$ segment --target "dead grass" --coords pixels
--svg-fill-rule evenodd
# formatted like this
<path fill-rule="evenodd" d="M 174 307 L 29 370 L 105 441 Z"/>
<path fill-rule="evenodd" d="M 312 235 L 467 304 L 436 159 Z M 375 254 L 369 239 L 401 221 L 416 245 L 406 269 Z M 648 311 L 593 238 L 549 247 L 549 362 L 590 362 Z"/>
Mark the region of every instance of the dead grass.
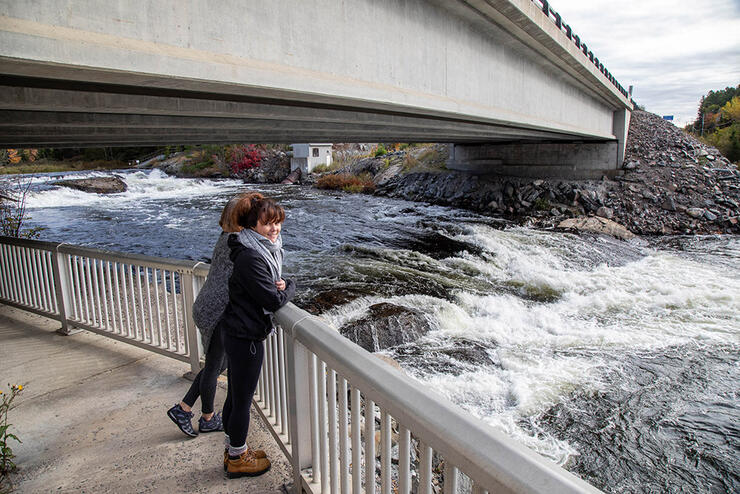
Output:
<path fill-rule="evenodd" d="M 334 174 L 320 177 L 315 186 L 320 189 L 333 190 L 341 190 L 353 193 L 372 193 L 374 190 L 374 185 L 369 175 L 358 176 L 346 174 Z"/>

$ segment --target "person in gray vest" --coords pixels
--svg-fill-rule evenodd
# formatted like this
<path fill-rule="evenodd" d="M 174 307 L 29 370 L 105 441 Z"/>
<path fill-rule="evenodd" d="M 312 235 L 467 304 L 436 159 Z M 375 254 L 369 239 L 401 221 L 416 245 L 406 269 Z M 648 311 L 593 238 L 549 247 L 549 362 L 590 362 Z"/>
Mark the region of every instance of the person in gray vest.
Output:
<path fill-rule="evenodd" d="M 235 214 L 237 205 L 241 200 L 263 199 L 260 193 L 244 193 L 236 196 L 227 203 L 222 212 L 219 223 L 222 230 L 213 252 L 209 274 L 193 305 L 193 318 L 200 331 L 205 356 L 205 365 L 198 373 L 182 401 L 168 410 L 167 414 L 183 433 L 191 437 L 197 436 L 191 421 L 193 417 L 192 408 L 200 395 L 201 401 L 201 416 L 198 421 L 198 430 L 202 433 L 220 431 L 224 430 L 221 412 L 214 414 L 214 401 L 218 376 L 227 368 L 227 361 L 220 331 L 215 331 L 219 321 L 222 317 L 229 299 L 229 279 L 233 270 L 233 264 L 230 258 L 230 249 L 227 244 L 228 234 L 240 232 L 243 228 L 237 224 Z"/>

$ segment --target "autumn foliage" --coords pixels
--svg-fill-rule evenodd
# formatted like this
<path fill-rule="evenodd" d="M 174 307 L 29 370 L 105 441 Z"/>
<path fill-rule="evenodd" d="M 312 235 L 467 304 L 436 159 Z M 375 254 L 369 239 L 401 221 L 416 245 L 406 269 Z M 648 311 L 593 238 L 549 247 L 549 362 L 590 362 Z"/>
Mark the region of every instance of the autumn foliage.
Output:
<path fill-rule="evenodd" d="M 698 112 L 697 119 L 692 123 L 684 129 L 700 137 L 703 141 L 717 148 L 725 157 L 734 162 L 740 162 L 740 84 L 736 87 L 728 87 L 723 90 L 711 91 L 701 99 Z"/>
<path fill-rule="evenodd" d="M 374 185 L 372 181 L 369 177 L 363 177 L 347 174 L 332 174 L 323 176 L 316 182 L 316 187 L 320 189 L 339 190 L 356 193 L 372 193 L 374 190 Z"/>
<path fill-rule="evenodd" d="M 259 167 L 263 158 L 263 151 L 258 147 L 252 144 L 232 147 L 230 155 L 229 165 L 234 175 L 252 168 Z"/>
<path fill-rule="evenodd" d="M 0 165 L 15 165 L 21 163 L 21 161 L 29 162 L 34 162 L 38 156 L 38 149 L 0 149 Z"/>

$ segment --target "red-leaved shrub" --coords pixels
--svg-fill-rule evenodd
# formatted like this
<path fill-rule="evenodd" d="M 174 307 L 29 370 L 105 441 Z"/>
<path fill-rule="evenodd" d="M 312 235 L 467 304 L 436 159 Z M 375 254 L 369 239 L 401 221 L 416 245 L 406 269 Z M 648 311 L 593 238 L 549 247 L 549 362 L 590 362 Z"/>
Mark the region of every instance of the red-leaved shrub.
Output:
<path fill-rule="evenodd" d="M 262 150 L 253 144 L 245 146 L 235 146 L 232 150 L 229 165 L 234 174 L 238 174 L 246 170 L 260 166 L 263 156 Z"/>

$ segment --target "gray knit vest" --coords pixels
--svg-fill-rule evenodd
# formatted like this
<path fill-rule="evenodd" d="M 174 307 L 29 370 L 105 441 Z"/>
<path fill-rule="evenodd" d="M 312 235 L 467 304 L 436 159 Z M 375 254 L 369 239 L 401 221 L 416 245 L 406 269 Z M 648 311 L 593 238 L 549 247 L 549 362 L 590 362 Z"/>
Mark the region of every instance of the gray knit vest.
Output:
<path fill-rule="evenodd" d="M 193 305 L 193 318 L 200 331 L 204 352 L 207 352 L 213 332 L 224 313 L 229 299 L 228 295 L 229 291 L 228 282 L 233 270 L 233 264 L 230 258 L 230 250 L 227 243 L 229 233 L 222 232 L 214 248 L 209 274 Z"/>

